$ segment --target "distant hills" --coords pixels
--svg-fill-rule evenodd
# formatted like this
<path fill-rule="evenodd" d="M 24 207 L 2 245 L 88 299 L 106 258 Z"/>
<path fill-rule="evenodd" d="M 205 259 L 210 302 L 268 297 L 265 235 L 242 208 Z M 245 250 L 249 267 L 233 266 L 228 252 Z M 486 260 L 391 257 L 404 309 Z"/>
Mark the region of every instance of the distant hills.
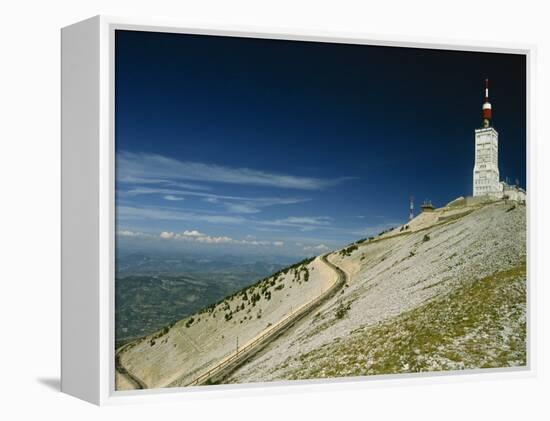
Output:
<path fill-rule="evenodd" d="M 115 284 L 115 331 L 117 347 L 128 341 L 151 333 L 164 326 L 187 316 L 205 306 L 215 302 L 229 294 L 283 267 L 284 263 L 275 263 L 235 258 L 234 256 L 213 258 L 199 258 L 183 256 L 152 256 L 142 253 L 133 253 L 117 259 L 117 270 Z"/>

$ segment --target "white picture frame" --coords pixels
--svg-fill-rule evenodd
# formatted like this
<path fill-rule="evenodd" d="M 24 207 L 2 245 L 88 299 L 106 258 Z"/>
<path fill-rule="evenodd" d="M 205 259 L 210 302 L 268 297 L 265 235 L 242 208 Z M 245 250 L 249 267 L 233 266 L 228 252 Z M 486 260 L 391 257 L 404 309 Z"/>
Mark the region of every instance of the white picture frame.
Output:
<path fill-rule="evenodd" d="M 532 253 L 528 253 L 527 307 L 528 311 L 528 366 L 520 369 L 494 369 L 479 371 L 374 376 L 365 381 L 364 377 L 327 380 L 296 381 L 284 383 L 177 388 L 121 392 L 114 389 L 114 211 L 114 33 L 116 29 L 310 41 L 489 52 L 525 54 L 527 64 L 527 190 L 533 171 L 530 164 L 533 151 L 531 138 L 534 46 L 448 40 L 393 38 L 347 33 L 329 33 L 295 30 L 288 32 L 275 28 L 254 28 L 235 26 L 188 27 L 176 22 L 97 16 L 62 29 L 62 263 L 62 370 L 61 387 L 64 392 L 98 405 L 155 401 L 161 401 L 247 395 L 270 392 L 285 393 L 305 391 L 377 387 L 381 384 L 410 383 L 437 383 L 453 381 L 472 381 L 482 378 L 511 378 L 535 375 L 536 362 L 533 347 L 534 282 L 530 268 Z M 528 206 L 528 250 L 532 241 L 530 225 L 532 209 Z"/>

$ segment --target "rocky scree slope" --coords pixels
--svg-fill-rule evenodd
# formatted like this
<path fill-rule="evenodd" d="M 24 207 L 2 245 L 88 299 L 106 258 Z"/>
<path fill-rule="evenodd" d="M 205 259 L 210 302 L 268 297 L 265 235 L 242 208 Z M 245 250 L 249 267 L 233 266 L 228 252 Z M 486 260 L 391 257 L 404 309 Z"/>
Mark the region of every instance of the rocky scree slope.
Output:
<path fill-rule="evenodd" d="M 522 205 L 500 201 L 466 206 L 443 207 L 428 215 L 422 214 L 410 223 L 376 238 L 356 243 L 329 255 L 328 259 L 346 271 L 351 277 L 349 284 L 340 294 L 324 304 L 316 312 L 269 346 L 259 355 L 231 374 L 224 382 L 246 382 L 347 376 L 494 367 L 522 366 L 526 364 L 526 208 Z"/>

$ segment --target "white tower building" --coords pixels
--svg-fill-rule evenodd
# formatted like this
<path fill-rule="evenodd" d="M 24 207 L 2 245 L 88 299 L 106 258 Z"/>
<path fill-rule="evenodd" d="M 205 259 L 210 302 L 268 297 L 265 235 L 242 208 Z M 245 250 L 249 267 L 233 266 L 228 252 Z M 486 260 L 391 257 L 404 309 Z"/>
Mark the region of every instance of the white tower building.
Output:
<path fill-rule="evenodd" d="M 475 163 L 473 173 L 473 196 L 481 196 L 485 195 L 500 198 L 502 195 L 503 187 L 499 180 L 498 157 L 498 133 L 491 125 L 492 112 L 491 105 L 488 98 L 488 78 L 485 81 L 485 97 L 482 109 L 482 128 L 475 129 Z"/>

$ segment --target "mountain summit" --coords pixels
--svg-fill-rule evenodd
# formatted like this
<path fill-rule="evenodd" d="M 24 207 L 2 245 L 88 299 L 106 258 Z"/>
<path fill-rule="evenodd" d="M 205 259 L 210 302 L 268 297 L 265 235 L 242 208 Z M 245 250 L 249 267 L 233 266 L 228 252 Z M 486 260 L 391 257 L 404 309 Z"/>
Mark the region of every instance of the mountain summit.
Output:
<path fill-rule="evenodd" d="M 526 364 L 526 212 L 524 205 L 512 201 L 460 198 L 439 209 L 427 210 L 406 224 L 332 252 L 300 262 L 274 274 L 172 325 L 120 347 L 116 353 L 116 390 L 194 385 L 402 373 L 494 367 L 522 366 Z"/>

